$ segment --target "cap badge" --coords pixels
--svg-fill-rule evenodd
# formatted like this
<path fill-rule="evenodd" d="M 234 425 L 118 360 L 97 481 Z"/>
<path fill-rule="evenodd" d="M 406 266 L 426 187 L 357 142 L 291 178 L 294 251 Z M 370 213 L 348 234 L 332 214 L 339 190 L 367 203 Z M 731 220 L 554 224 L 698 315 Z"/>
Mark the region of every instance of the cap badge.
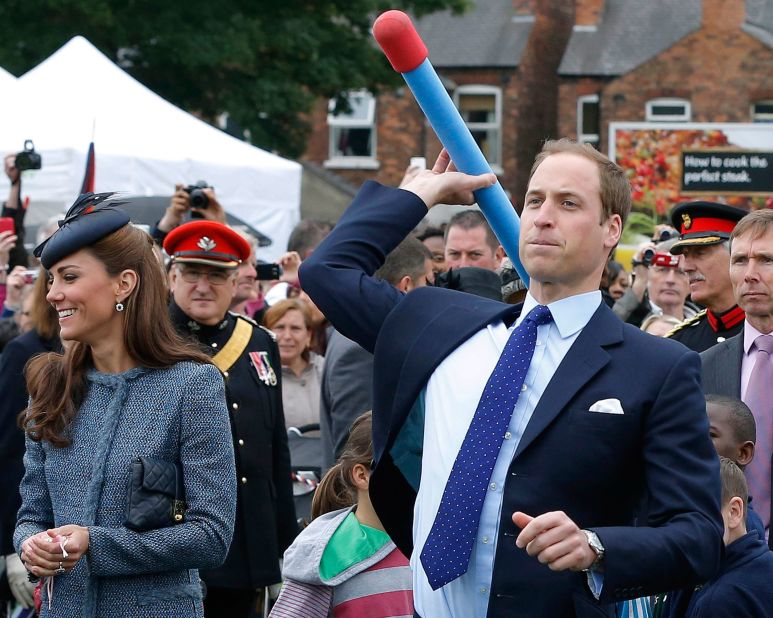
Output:
<path fill-rule="evenodd" d="M 205 251 L 211 251 L 216 247 L 216 243 L 211 239 L 205 236 L 200 238 L 197 244 L 198 247 Z"/>
<path fill-rule="evenodd" d="M 692 220 L 689 214 L 685 213 L 684 213 L 680 216 L 682 216 L 682 220 L 684 225 L 684 229 L 690 229 L 690 228 L 692 224 Z"/>

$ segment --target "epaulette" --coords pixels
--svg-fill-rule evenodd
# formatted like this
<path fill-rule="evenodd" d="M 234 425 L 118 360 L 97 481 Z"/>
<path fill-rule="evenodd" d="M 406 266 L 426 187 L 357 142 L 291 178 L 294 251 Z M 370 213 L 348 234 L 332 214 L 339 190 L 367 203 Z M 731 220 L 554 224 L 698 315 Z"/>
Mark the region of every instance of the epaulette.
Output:
<path fill-rule="evenodd" d="M 230 311 L 228 312 L 236 318 L 240 318 L 248 322 L 252 325 L 256 327 L 260 325 L 254 320 L 248 316 Z"/>
<path fill-rule="evenodd" d="M 262 325 L 258 325 L 258 327 L 266 332 L 272 339 L 272 340 L 276 342 L 277 338 L 274 332 Z"/>
<path fill-rule="evenodd" d="M 708 309 L 703 309 L 693 316 L 685 320 L 676 326 L 665 335 L 666 338 L 669 338 L 673 335 L 685 328 L 691 326 L 695 324 L 702 318 L 706 315 Z"/>

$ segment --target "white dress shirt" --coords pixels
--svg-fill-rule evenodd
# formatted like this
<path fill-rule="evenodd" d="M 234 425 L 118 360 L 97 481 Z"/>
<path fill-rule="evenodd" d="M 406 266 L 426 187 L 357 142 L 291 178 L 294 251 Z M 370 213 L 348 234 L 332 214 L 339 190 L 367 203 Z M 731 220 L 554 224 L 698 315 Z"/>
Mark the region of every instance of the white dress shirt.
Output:
<path fill-rule="evenodd" d="M 415 503 L 413 529 L 414 549 L 411 559 L 416 612 L 424 618 L 484 618 L 487 611 L 503 496 L 502 492 L 509 466 L 532 414 L 560 363 L 601 302 L 601 292 L 595 291 L 559 300 L 548 305 L 554 321 L 538 327 L 535 351 L 492 474 L 483 506 L 476 542 L 473 547 L 469 569 L 464 575 L 435 591 L 431 589 L 419 558 L 437 513 L 445 486 L 486 384 L 512 331 L 538 303 L 531 295 L 527 294 L 521 315 L 510 329 L 500 321 L 483 328 L 445 358 L 431 376 L 426 388 L 422 467 L 420 485 Z"/>

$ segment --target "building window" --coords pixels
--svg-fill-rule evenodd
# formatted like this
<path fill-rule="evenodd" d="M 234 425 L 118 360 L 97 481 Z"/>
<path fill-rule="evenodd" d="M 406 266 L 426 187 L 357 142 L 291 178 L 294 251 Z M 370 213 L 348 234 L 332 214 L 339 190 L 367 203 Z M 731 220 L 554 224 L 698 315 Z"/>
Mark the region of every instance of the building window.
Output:
<path fill-rule="evenodd" d="M 765 101 L 760 101 L 753 104 L 751 110 L 751 114 L 752 122 L 759 123 L 773 123 L 773 100 L 763 100 Z"/>
<path fill-rule="evenodd" d="M 579 142 L 598 145 L 600 137 L 600 115 L 599 96 L 596 94 L 577 97 L 577 138 Z"/>
<path fill-rule="evenodd" d="M 459 86 L 454 93 L 454 101 L 463 119 L 484 156 L 495 172 L 501 172 L 501 89 L 496 87 L 480 85 L 476 86 Z"/>
<path fill-rule="evenodd" d="M 329 100 L 327 121 L 329 128 L 329 159 L 325 165 L 331 167 L 361 167 L 370 168 L 379 167 L 376 159 L 375 100 L 372 94 L 366 91 L 357 91 L 348 93 L 347 99 L 349 106 L 349 111 L 336 113 L 336 103 L 334 99 Z"/>
<path fill-rule="evenodd" d="M 646 103 L 646 120 L 653 122 L 673 122 L 680 121 L 682 122 L 691 120 L 691 103 L 685 99 L 665 98 L 652 99 Z"/>

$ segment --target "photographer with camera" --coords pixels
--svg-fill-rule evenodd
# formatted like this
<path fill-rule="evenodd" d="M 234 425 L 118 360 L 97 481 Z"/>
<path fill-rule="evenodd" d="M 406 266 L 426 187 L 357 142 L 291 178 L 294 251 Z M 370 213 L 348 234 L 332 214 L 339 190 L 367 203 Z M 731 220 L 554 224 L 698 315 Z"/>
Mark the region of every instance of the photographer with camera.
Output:
<path fill-rule="evenodd" d="M 13 223 L 13 234 L 16 238 L 6 257 L 3 252 L 5 241 L 9 235 L 0 238 L 0 271 L 4 273 L 9 272 L 14 266 L 23 265 L 26 269 L 28 262 L 28 255 L 24 245 L 24 219 L 27 211 L 22 207 L 21 192 L 21 172 L 25 169 L 40 169 L 36 168 L 24 167 L 24 152 L 16 154 L 5 155 L 4 164 L 5 173 L 11 184 L 8 198 L 3 205 L 0 217 L 11 219 Z"/>
<path fill-rule="evenodd" d="M 657 244 L 648 243 L 641 247 L 633 259 L 633 283 L 620 299 L 615 302 L 612 310 L 624 321 L 639 328 L 648 315 L 671 315 L 681 320 L 691 317 L 697 313 L 697 308 L 686 300 L 689 294 L 689 280 L 682 267 L 682 259 L 667 252 L 675 241 L 671 239 Z"/>
<path fill-rule="evenodd" d="M 215 190 L 204 181 L 199 181 L 193 185 L 176 184 L 174 193 L 164 215 L 150 232 L 157 244 L 162 245 L 167 234 L 184 223 L 186 214 L 190 212 L 191 219 L 202 219 L 226 224 L 225 211 L 215 196 Z"/>

